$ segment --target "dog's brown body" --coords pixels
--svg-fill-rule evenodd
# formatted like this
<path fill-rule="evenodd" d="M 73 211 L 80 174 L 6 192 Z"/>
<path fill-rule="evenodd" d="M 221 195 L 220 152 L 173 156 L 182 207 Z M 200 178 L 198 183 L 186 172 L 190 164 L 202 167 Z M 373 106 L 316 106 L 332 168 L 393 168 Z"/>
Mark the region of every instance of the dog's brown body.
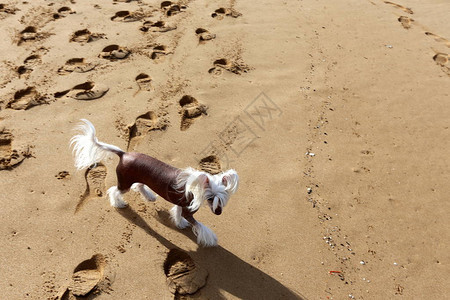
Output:
<path fill-rule="evenodd" d="M 175 189 L 177 176 L 180 174 L 181 170 L 150 156 L 141 153 L 133 152 L 123 152 L 113 151 L 119 156 L 120 160 L 116 168 L 117 182 L 118 189 L 123 193 L 127 192 L 134 183 L 141 183 L 146 185 L 154 192 L 166 200 L 178 206 L 182 207 L 182 215 L 191 225 L 195 225 L 195 220 L 192 216 L 197 211 L 191 211 L 187 208 L 193 198 L 187 199 L 184 191 L 179 191 Z"/>
<path fill-rule="evenodd" d="M 142 183 L 146 185 L 152 190 L 163 198 L 172 203 L 181 206 L 185 206 L 189 205 L 189 201 L 185 197 L 184 191 L 179 191 L 175 190 L 176 179 L 181 170 L 150 156 L 141 153 L 133 152 L 123 152 L 119 153 L 115 153 L 119 155 L 120 159 L 116 169 L 118 184 L 118 189 L 123 192 L 127 192 L 134 183 Z"/>

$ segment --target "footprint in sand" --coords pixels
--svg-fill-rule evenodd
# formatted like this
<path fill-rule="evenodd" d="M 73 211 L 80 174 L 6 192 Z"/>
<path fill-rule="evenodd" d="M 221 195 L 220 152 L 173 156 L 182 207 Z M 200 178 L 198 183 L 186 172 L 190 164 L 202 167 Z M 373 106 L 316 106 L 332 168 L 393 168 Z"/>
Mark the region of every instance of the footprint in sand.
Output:
<path fill-rule="evenodd" d="M 443 43 L 449 48 L 450 48 L 450 41 L 436 34 L 429 32 L 425 32 L 426 35 L 429 36 L 433 37 L 435 40 L 435 41 Z"/>
<path fill-rule="evenodd" d="M 89 81 L 75 86 L 70 90 L 63 91 L 61 92 L 55 93 L 55 98 L 59 98 L 65 95 L 72 98 L 79 100 L 91 100 L 96 99 L 101 97 L 107 93 L 109 89 L 105 84 L 99 84 Z"/>
<path fill-rule="evenodd" d="M 70 8 L 70 7 L 65 6 L 63 7 L 62 7 L 58 9 L 58 13 L 61 15 L 66 16 L 70 14 L 74 14 L 77 13 Z"/>
<path fill-rule="evenodd" d="M 398 4 L 388 1 L 384 1 L 385 4 L 388 4 L 393 6 L 404 11 L 405 12 L 410 14 L 414 14 L 413 13 L 412 9 L 408 8 Z"/>
<path fill-rule="evenodd" d="M 167 32 L 173 30 L 174 30 L 178 27 L 175 25 L 170 25 L 164 21 L 159 21 L 155 22 L 149 21 L 145 21 L 141 27 L 140 28 L 141 31 L 146 32 Z"/>
<path fill-rule="evenodd" d="M 213 62 L 214 67 L 212 68 L 208 71 L 209 73 L 214 75 L 218 75 L 222 74 L 222 70 L 225 70 L 235 74 L 239 75 L 243 73 L 247 73 L 250 69 L 248 66 L 242 63 L 234 62 L 224 58 L 220 59 L 218 59 Z"/>
<path fill-rule="evenodd" d="M 41 57 L 38 55 L 31 55 L 25 59 L 22 66 L 19 66 L 17 69 L 17 73 L 19 74 L 19 78 L 26 77 L 24 78 L 28 78 L 28 77 L 33 70 L 33 66 L 34 67 L 40 63 L 41 63 Z"/>
<path fill-rule="evenodd" d="M 53 98 L 59 99 L 57 98 L 61 98 L 69 93 L 72 90 L 66 90 L 59 92 L 55 92 L 53 96 L 55 97 Z"/>
<path fill-rule="evenodd" d="M 218 19 L 218 20 L 222 20 L 225 16 L 236 18 L 240 16 L 242 16 L 242 14 L 231 8 L 225 8 L 221 7 L 223 8 L 216 9 L 214 13 L 211 14 L 212 17 Z"/>
<path fill-rule="evenodd" d="M 107 281 L 109 280 L 105 273 L 105 270 L 107 266 L 105 257 L 101 254 L 95 254 L 92 258 L 81 262 L 75 269 L 72 276 L 70 285 L 66 290 L 58 299 L 67 300 L 78 299 L 78 297 L 84 297 L 93 294 L 98 294 L 105 290 L 108 290 L 109 283 Z"/>
<path fill-rule="evenodd" d="M 126 11 L 118 11 L 111 19 L 112 21 L 123 22 L 133 22 L 141 20 L 144 16 L 144 15 L 142 12 L 138 11 L 134 12 Z"/>
<path fill-rule="evenodd" d="M 151 55 L 151 59 L 154 60 L 160 60 L 166 56 L 167 55 L 173 53 L 169 51 L 168 51 L 166 46 L 162 45 L 157 45 L 153 47 Z"/>
<path fill-rule="evenodd" d="M 48 97 L 44 95 L 40 95 L 36 90 L 35 87 L 27 87 L 27 88 L 17 91 L 14 95 L 12 100 L 7 103 L 6 108 L 10 108 L 16 110 L 26 110 L 32 107 L 43 104 L 47 104 L 49 101 Z"/>
<path fill-rule="evenodd" d="M 184 11 L 187 7 L 184 5 L 177 4 L 170 1 L 163 1 L 161 4 L 161 8 L 166 15 L 168 16 L 172 16 L 179 13 Z"/>
<path fill-rule="evenodd" d="M 99 33 L 92 33 L 87 29 L 84 29 L 76 31 L 71 35 L 70 42 L 77 42 L 83 44 L 95 41 L 105 37 L 105 34 Z"/>
<path fill-rule="evenodd" d="M 70 7 L 65 6 L 58 9 L 57 13 L 54 14 L 53 17 L 55 20 L 58 19 L 63 18 L 71 14 L 75 14 L 76 12 L 71 9 Z"/>
<path fill-rule="evenodd" d="M 203 115 L 207 115 L 207 106 L 199 103 L 194 97 L 188 95 L 184 95 L 179 101 L 180 106 L 181 122 L 180 127 L 181 131 L 185 131 L 193 124 L 195 120 L 199 118 Z"/>
<path fill-rule="evenodd" d="M 202 28 L 197 28 L 195 32 L 198 38 L 199 38 L 199 42 L 200 44 L 204 43 L 209 40 L 216 38 L 216 35 L 211 33 L 207 30 Z"/>
<path fill-rule="evenodd" d="M 58 70 L 58 74 L 61 75 L 65 75 L 73 72 L 80 73 L 84 73 L 93 70 L 97 65 L 98 64 L 86 62 L 84 58 L 72 58 L 68 60 L 67 60 L 64 66 L 60 67 Z"/>
<path fill-rule="evenodd" d="M 29 26 L 20 32 L 18 42 L 17 44 L 20 45 L 27 42 L 34 41 L 42 37 L 42 35 L 38 33 L 36 28 L 33 26 Z"/>
<path fill-rule="evenodd" d="M 210 155 L 201 159 L 199 163 L 199 168 L 204 171 L 213 175 L 220 173 L 222 171 L 220 161 L 218 157 L 214 155 Z"/>
<path fill-rule="evenodd" d="M 29 147 L 22 151 L 14 150 L 12 148 L 13 136 L 11 132 L 4 128 L 0 130 L 0 170 L 10 170 L 18 166 L 22 163 L 25 158 L 32 157 Z"/>
<path fill-rule="evenodd" d="M 99 56 L 106 59 L 112 60 L 123 59 L 127 57 L 130 53 L 130 51 L 125 48 L 118 45 L 109 45 L 103 49 Z"/>
<path fill-rule="evenodd" d="M 440 66 L 443 72 L 450 76 L 450 67 L 448 66 L 447 66 L 449 59 L 449 55 L 445 53 L 437 53 L 437 54 L 433 56 L 433 60 Z"/>
<path fill-rule="evenodd" d="M 69 179 L 70 177 L 70 173 L 67 171 L 61 171 L 56 175 L 54 176 L 59 180 L 65 179 Z"/>
<path fill-rule="evenodd" d="M 206 285 L 208 274 L 206 270 L 195 264 L 194 260 L 185 252 L 177 249 L 171 249 L 167 255 L 163 266 L 164 272 L 167 278 L 166 281 L 170 292 L 176 295 L 180 295 L 193 294 Z"/>
<path fill-rule="evenodd" d="M 412 24 L 414 21 L 415 20 L 406 16 L 400 16 L 398 19 L 398 20 L 405 29 L 410 29 Z"/>
<path fill-rule="evenodd" d="M 76 207 L 75 212 L 78 212 L 84 205 L 87 201 L 93 198 L 98 198 L 102 197 L 105 193 L 106 188 L 105 187 L 105 180 L 107 173 L 107 168 L 103 164 L 99 163 L 93 167 L 87 169 L 85 173 L 86 189 L 84 193 L 80 195 L 80 199 Z"/>
<path fill-rule="evenodd" d="M 167 123 L 159 119 L 156 113 L 152 111 L 150 111 L 138 116 L 133 124 L 128 126 L 128 144 L 127 149 L 132 151 L 137 144 L 140 139 L 142 139 L 146 135 L 153 131 L 161 130 L 165 130 L 167 126 Z"/>
<path fill-rule="evenodd" d="M 437 53 L 433 58 L 434 61 L 441 66 L 445 66 L 448 62 L 448 54 L 442 53 Z"/>
<path fill-rule="evenodd" d="M 15 7 L 9 4 L 0 3 L 0 19 L 2 19 L 8 15 L 16 14 L 14 13 L 19 10 Z"/>
<path fill-rule="evenodd" d="M 24 61 L 24 65 L 26 65 L 28 67 L 33 67 L 40 63 L 41 63 L 41 57 L 38 55 L 29 55 Z"/>
<path fill-rule="evenodd" d="M 23 65 L 18 67 L 17 68 L 16 70 L 19 76 L 19 78 L 23 78 L 27 79 L 31 73 L 33 69 L 26 67 L 28 66 Z"/>
<path fill-rule="evenodd" d="M 152 80 L 150 76 L 144 73 L 139 73 L 141 74 L 137 75 L 135 79 L 137 84 L 138 84 L 139 90 L 140 91 L 150 91 L 152 90 L 152 86 L 151 84 Z"/>

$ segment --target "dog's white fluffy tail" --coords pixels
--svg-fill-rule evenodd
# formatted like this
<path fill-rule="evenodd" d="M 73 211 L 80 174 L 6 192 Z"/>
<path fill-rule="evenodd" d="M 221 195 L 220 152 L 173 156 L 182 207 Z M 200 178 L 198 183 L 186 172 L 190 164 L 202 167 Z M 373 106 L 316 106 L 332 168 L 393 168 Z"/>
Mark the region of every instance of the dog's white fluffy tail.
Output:
<path fill-rule="evenodd" d="M 106 158 L 110 153 L 114 153 L 120 156 L 125 152 L 118 147 L 113 145 L 111 145 L 98 141 L 95 128 L 91 122 L 85 119 L 82 119 L 83 124 L 78 125 L 77 128 L 82 133 L 74 136 L 71 140 L 71 146 L 73 146 L 73 152 L 75 159 L 75 167 L 80 170 L 90 167 L 90 166 L 99 162 Z"/>

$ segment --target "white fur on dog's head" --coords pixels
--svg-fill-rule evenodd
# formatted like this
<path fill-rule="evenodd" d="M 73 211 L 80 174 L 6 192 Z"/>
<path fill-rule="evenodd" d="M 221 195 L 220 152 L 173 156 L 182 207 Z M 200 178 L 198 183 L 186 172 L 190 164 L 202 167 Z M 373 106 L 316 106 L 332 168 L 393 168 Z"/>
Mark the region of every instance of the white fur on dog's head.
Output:
<path fill-rule="evenodd" d="M 190 197 L 189 193 L 192 193 L 193 198 L 188 208 L 192 211 L 198 210 L 202 204 L 206 201 L 212 212 L 217 215 L 221 214 L 223 209 L 229 201 L 230 196 L 236 192 L 238 188 L 239 178 L 236 171 L 232 169 L 215 175 L 212 175 L 205 172 L 196 170 L 192 168 L 186 168 L 178 176 L 175 188 L 180 191 L 184 191 L 186 198 Z"/>

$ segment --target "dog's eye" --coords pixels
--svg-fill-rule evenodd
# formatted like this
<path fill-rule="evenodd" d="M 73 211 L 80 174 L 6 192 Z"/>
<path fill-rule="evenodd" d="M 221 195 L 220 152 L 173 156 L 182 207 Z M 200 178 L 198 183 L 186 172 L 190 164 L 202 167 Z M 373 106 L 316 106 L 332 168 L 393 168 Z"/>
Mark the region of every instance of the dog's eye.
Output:
<path fill-rule="evenodd" d="M 212 203 L 214 199 L 212 198 L 208 198 L 207 201 Z"/>

